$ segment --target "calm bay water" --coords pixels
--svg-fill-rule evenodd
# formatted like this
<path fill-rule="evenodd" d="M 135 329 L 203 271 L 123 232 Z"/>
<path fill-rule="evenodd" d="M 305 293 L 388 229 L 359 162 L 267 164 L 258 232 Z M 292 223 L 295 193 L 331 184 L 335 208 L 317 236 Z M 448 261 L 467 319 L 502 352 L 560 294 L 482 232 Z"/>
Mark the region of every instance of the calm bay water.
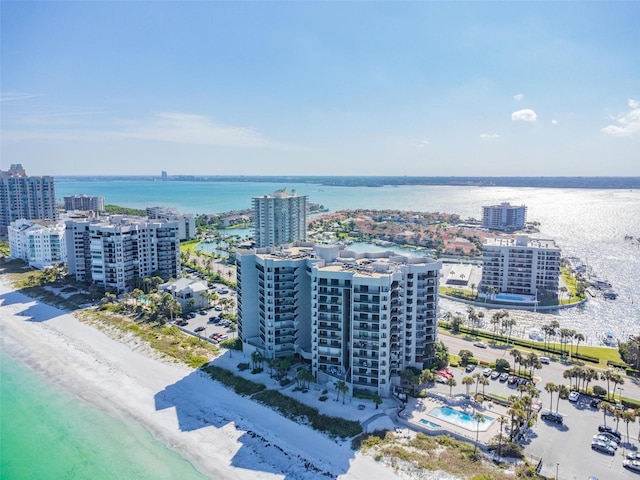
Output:
<path fill-rule="evenodd" d="M 0 403 L 2 410 L 0 425 L 0 479 L 80 479 L 84 480 L 93 479 L 204 479 L 189 463 L 154 439 L 141 426 L 111 417 L 47 383 L 40 375 L 32 371 L 4 352 L 0 352 L 0 368 L 2 383 L 0 394 Z"/>

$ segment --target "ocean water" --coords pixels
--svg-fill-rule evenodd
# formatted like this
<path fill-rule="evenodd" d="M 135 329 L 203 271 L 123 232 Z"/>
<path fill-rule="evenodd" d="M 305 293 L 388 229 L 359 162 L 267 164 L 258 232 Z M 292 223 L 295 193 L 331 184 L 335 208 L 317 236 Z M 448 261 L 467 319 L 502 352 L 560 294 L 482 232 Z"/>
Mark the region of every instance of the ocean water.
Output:
<path fill-rule="evenodd" d="M 8 480 L 15 479 L 59 480 L 126 479 L 152 480 L 165 479 L 205 479 L 188 462 L 153 438 L 142 427 L 122 419 L 113 418 L 47 383 L 38 373 L 34 372 L 6 353 L 0 351 L 0 371 L 2 382 L 0 393 L 0 478 Z"/>
<path fill-rule="evenodd" d="M 138 208 L 156 205 L 172 206 L 185 213 L 212 213 L 251 208 L 251 197 L 270 193 L 279 188 L 286 188 L 308 196 L 310 202 L 322 204 L 331 211 L 347 209 L 389 209 L 457 213 L 463 218 L 480 218 L 483 205 L 505 202 L 528 207 L 527 220 L 540 222 L 541 234 L 555 240 L 565 256 L 575 256 L 587 264 L 595 277 L 610 282 L 618 296 L 617 300 L 592 299 L 581 307 L 546 313 L 514 312 L 510 315 L 518 322 L 515 332 L 525 337 L 527 330 L 556 319 L 566 328 L 572 328 L 585 334 L 588 344 L 599 344 L 604 332 L 611 331 L 620 339 L 640 333 L 640 243 L 624 239 L 627 234 L 640 239 L 640 190 L 573 189 L 495 187 L 429 186 L 335 187 L 313 184 L 295 184 L 259 182 L 162 182 L 121 180 L 112 182 L 72 181 L 56 182 L 57 197 L 75 194 L 99 195 L 105 197 L 106 203 Z M 464 305 L 441 300 L 442 311 L 465 311 Z"/>

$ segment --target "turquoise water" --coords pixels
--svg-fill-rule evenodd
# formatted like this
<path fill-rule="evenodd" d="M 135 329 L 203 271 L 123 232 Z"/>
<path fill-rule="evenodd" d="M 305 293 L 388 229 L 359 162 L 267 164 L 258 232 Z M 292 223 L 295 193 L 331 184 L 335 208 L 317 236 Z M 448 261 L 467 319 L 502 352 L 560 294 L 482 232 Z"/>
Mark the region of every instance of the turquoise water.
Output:
<path fill-rule="evenodd" d="M 478 427 L 478 423 L 473 416 L 448 407 L 435 407 L 429 414 L 434 417 L 445 421 L 471 431 L 487 431 L 495 419 L 484 414 L 484 420 L 480 422 Z"/>
<path fill-rule="evenodd" d="M 434 428 L 440 428 L 441 426 L 435 423 L 425 419 L 420 419 L 419 422 L 420 423 L 429 427 Z"/>
<path fill-rule="evenodd" d="M 172 479 L 205 479 L 188 462 L 153 438 L 140 426 L 113 418 L 94 408 L 49 385 L 38 375 L 5 353 L 0 351 L 0 371 L 2 382 L 0 394 L 0 479 L 72 480 L 111 479 L 167 480 Z"/>

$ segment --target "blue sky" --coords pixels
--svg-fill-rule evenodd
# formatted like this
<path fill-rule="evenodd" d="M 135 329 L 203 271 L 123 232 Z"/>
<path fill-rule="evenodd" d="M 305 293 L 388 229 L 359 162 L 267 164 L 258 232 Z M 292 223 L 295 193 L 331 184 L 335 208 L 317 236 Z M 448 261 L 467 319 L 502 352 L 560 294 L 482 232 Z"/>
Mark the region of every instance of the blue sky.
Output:
<path fill-rule="evenodd" d="M 1 2 L 1 169 L 21 162 L 29 175 L 144 174 L 184 174 L 508 176 L 640 175 L 640 2 L 45 2 Z"/>

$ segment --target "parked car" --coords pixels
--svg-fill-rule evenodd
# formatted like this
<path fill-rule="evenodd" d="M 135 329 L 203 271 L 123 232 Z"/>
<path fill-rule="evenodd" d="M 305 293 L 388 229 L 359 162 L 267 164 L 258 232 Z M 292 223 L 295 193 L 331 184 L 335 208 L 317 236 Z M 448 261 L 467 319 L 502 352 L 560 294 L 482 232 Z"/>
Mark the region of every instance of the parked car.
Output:
<path fill-rule="evenodd" d="M 490 368 L 486 368 L 483 370 L 483 374 L 485 377 L 489 377 L 491 375 L 492 371 L 492 369 Z"/>
<path fill-rule="evenodd" d="M 549 364 L 550 362 L 550 358 L 546 356 L 540 356 L 539 359 L 540 363 L 543 364 Z"/>
<path fill-rule="evenodd" d="M 612 433 L 608 432 L 601 432 L 597 435 L 603 437 L 609 441 L 613 442 L 617 445 L 619 442 L 620 444 L 621 439 Z"/>
<path fill-rule="evenodd" d="M 617 450 L 618 446 L 617 442 L 615 442 L 606 437 L 606 436 L 602 434 L 598 434 L 593 436 L 593 441 L 596 442 L 594 441 L 602 442 L 608 445 L 615 450 Z"/>
<path fill-rule="evenodd" d="M 496 370 L 491 372 L 490 377 L 493 380 L 495 380 L 499 378 L 500 374 L 500 372 Z"/>
<path fill-rule="evenodd" d="M 480 341 L 478 341 L 473 344 L 473 345 L 479 348 L 487 348 L 487 346 L 484 342 Z"/>
<path fill-rule="evenodd" d="M 623 465 L 626 469 L 627 468 L 636 472 L 640 472 L 640 461 L 638 460 L 625 460 L 623 461 Z"/>
<path fill-rule="evenodd" d="M 194 329 L 194 332 L 200 332 L 205 330 L 205 327 L 203 326 L 199 326 Z"/>
<path fill-rule="evenodd" d="M 214 310 L 217 311 L 221 311 L 223 310 L 222 306 L 218 305 L 214 307 Z"/>
<path fill-rule="evenodd" d="M 474 371 L 476 367 L 476 365 L 474 364 L 467 364 L 467 366 L 465 368 L 465 372 L 469 373 Z"/>
<path fill-rule="evenodd" d="M 612 426 L 602 424 L 598 426 L 598 431 L 601 432 L 606 432 L 610 433 L 620 439 L 622 438 L 622 434 L 618 431 L 614 431 Z"/>
<path fill-rule="evenodd" d="M 626 453 L 625 457 L 630 460 L 640 460 L 640 452 L 636 452 L 630 451 Z"/>
<path fill-rule="evenodd" d="M 571 391 L 568 396 L 568 400 L 571 402 L 576 402 L 580 399 L 580 395 L 579 393 L 575 391 Z"/>
<path fill-rule="evenodd" d="M 606 443 L 605 442 L 597 441 L 593 441 L 590 447 L 594 450 L 611 455 L 611 456 L 615 455 L 615 449 L 614 449 Z"/>
<path fill-rule="evenodd" d="M 508 380 L 509 375 L 505 372 L 504 371 L 501 375 L 500 373 L 499 380 L 500 382 L 504 382 Z"/>
<path fill-rule="evenodd" d="M 554 412 L 548 411 L 546 411 L 541 414 L 541 418 L 548 421 L 559 424 L 563 424 L 563 419 L 562 415 L 559 414 Z"/>
<path fill-rule="evenodd" d="M 601 402 L 599 399 L 592 399 L 590 402 L 590 407 L 598 409 Z"/>
<path fill-rule="evenodd" d="M 514 375 L 510 375 L 508 378 L 508 384 L 510 384 L 512 385 L 517 383 L 517 377 Z"/>

